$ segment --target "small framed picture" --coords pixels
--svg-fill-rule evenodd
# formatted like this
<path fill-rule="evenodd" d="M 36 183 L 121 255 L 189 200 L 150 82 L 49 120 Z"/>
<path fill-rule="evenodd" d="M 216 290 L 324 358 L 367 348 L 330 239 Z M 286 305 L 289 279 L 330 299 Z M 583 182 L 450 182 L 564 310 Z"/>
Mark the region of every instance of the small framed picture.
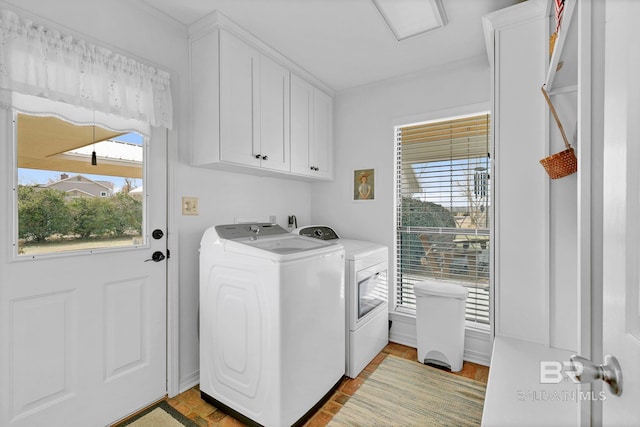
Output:
<path fill-rule="evenodd" d="M 375 199 L 375 169 L 359 169 L 354 171 L 353 194 L 354 201 L 371 200 Z"/>

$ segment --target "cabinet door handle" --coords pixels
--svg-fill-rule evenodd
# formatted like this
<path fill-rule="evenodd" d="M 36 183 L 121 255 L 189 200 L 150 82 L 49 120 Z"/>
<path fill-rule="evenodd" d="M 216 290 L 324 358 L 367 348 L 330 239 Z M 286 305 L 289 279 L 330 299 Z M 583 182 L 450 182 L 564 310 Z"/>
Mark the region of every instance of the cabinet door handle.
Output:
<path fill-rule="evenodd" d="M 260 154 L 256 154 L 255 157 L 256 159 L 260 159 L 261 157 L 261 155 Z"/>
<path fill-rule="evenodd" d="M 262 156 L 262 160 L 268 160 L 268 156 L 267 155 L 263 155 L 265 156 Z"/>

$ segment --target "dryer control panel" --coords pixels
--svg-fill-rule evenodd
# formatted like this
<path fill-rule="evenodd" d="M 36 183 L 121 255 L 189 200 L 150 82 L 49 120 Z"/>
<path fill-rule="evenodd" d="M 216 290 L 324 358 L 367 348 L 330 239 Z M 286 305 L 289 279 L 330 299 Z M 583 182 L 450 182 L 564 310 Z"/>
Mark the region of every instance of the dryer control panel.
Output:
<path fill-rule="evenodd" d="M 335 231 L 331 228 L 327 226 L 309 226 L 303 228 L 297 229 L 295 232 L 301 235 L 318 239 L 323 240 L 332 240 L 340 238 Z"/>

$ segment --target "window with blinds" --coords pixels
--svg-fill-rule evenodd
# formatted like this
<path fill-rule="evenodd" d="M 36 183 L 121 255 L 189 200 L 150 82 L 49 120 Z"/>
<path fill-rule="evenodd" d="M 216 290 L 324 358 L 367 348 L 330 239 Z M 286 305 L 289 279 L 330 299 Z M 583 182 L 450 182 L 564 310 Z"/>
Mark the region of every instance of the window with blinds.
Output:
<path fill-rule="evenodd" d="M 396 128 L 397 235 L 395 253 L 397 278 L 396 305 L 399 311 L 415 312 L 414 284 L 427 278 L 436 278 L 462 284 L 470 290 L 466 306 L 466 320 L 485 324 L 489 324 L 489 230 L 489 209 L 491 200 L 489 138 L 490 114 L 472 116 L 406 126 Z"/>

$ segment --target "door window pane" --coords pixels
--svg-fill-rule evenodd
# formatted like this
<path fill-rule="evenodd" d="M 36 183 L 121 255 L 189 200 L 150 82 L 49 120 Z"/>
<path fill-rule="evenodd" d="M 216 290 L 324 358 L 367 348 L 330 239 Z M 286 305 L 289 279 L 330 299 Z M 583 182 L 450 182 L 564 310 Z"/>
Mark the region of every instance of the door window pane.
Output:
<path fill-rule="evenodd" d="M 129 247 L 144 244 L 144 170 L 145 138 L 137 133 L 119 132 L 92 125 L 81 126 L 57 118 L 17 114 L 16 150 L 17 154 L 17 251 L 19 256 L 26 256 L 73 251 L 85 251 L 106 248 Z"/>

